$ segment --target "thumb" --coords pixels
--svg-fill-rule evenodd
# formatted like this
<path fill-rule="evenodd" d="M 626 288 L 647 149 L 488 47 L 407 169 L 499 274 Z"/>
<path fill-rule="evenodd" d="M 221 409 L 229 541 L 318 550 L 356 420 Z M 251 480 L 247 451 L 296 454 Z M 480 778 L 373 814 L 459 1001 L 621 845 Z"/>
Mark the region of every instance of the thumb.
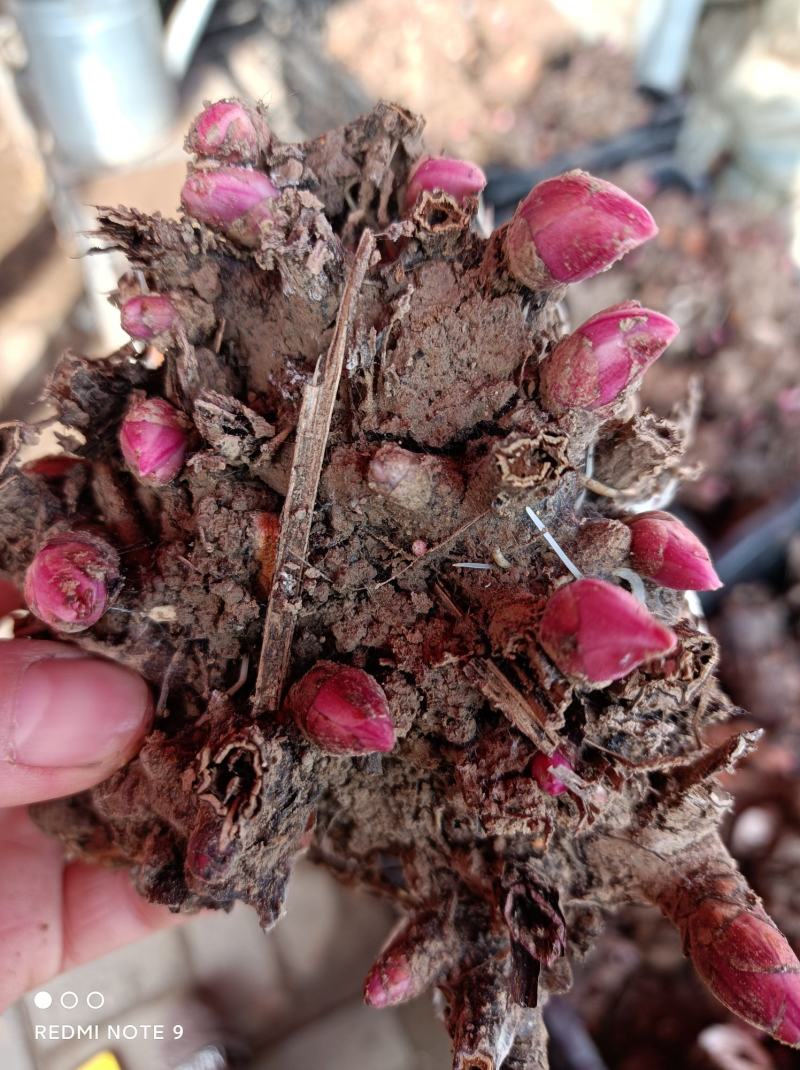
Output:
<path fill-rule="evenodd" d="M 79 649 L 55 642 L 23 640 L 0 641 L 0 807 L 21 805 L 77 792 L 98 783 L 127 761 L 136 751 L 151 721 L 152 705 L 147 685 L 139 675 L 113 663 L 85 656 Z"/>

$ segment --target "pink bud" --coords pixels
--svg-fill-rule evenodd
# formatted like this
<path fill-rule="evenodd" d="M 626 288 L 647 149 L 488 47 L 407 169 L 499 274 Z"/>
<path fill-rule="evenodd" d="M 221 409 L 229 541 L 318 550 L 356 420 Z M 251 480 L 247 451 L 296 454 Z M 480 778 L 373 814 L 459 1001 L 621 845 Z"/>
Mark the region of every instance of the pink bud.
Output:
<path fill-rule="evenodd" d="M 549 598 L 539 626 L 539 642 L 564 675 L 581 678 L 597 685 L 605 685 L 626 675 L 643 662 L 666 653 L 674 647 L 676 639 L 672 631 L 657 621 L 635 597 L 621 588 L 603 580 L 583 578 L 562 586 Z"/>
<path fill-rule="evenodd" d="M 130 298 L 121 305 L 121 324 L 126 333 L 135 339 L 149 340 L 169 329 L 175 321 L 176 313 L 175 307 L 168 297 L 158 294 L 149 294 Z"/>
<path fill-rule="evenodd" d="M 256 579 L 261 594 L 268 599 L 271 591 L 273 582 L 281 527 L 280 518 L 277 514 L 269 512 L 258 512 L 253 515 L 254 555 L 259 567 Z"/>
<path fill-rule="evenodd" d="M 707 898 L 691 915 L 684 927 L 685 944 L 696 970 L 717 998 L 734 1013 L 788 1045 L 800 1046 L 800 963 L 783 935 L 760 907 L 744 910 L 722 900 Z"/>
<path fill-rule="evenodd" d="M 90 463 L 86 459 L 65 454 L 59 454 L 42 457 L 24 464 L 22 471 L 39 476 L 45 479 L 54 480 L 60 479 L 79 469 L 88 467 Z"/>
<path fill-rule="evenodd" d="M 384 691 L 372 676 L 360 669 L 321 660 L 291 688 L 287 698 L 287 706 L 298 726 L 308 738 L 323 750 L 330 753 L 355 755 L 391 751 L 395 742 L 394 727 Z"/>
<path fill-rule="evenodd" d="M 532 290 L 551 289 L 557 283 L 574 283 L 602 272 L 627 253 L 655 235 L 658 229 L 651 215 L 642 205 L 616 186 L 582 171 L 575 170 L 538 183 L 519 205 L 507 229 L 504 246 L 509 270 L 518 281 Z"/>
<path fill-rule="evenodd" d="M 393 955 L 383 954 L 368 972 L 364 987 L 364 1001 L 370 1006 L 377 1008 L 392 1006 L 406 1001 L 418 993 L 412 991 L 413 977 L 408 961 L 401 955 Z"/>
<path fill-rule="evenodd" d="M 76 633 L 91 627 L 103 616 L 119 583 L 119 556 L 115 550 L 99 538 L 84 532 L 75 532 L 50 538 L 36 554 L 27 571 L 24 586 L 25 599 L 32 613 L 51 627 L 63 632 Z"/>
<path fill-rule="evenodd" d="M 445 157 L 427 157 L 419 161 L 410 174 L 405 194 L 405 210 L 410 210 L 424 191 L 442 191 L 461 203 L 467 198 L 478 196 L 486 185 L 486 176 L 478 166 L 467 161 Z"/>
<path fill-rule="evenodd" d="M 557 750 L 551 756 L 539 751 L 531 761 L 530 770 L 539 787 L 546 793 L 552 796 L 558 796 L 568 790 L 567 785 L 552 771 L 552 767 L 565 767 L 572 769 L 572 763 Z"/>
<path fill-rule="evenodd" d="M 225 167 L 214 170 L 196 170 L 185 180 L 181 193 L 181 202 L 186 213 L 206 224 L 220 228 L 227 232 L 236 224 L 235 236 L 252 241 L 256 240 L 262 222 L 271 218 L 269 203 L 281 193 L 264 172 L 238 167 Z"/>
<path fill-rule="evenodd" d="M 369 482 L 375 489 L 388 496 L 402 483 L 414 475 L 423 466 L 425 455 L 412 452 L 392 443 L 388 443 L 377 450 L 370 460 L 368 472 Z"/>
<path fill-rule="evenodd" d="M 257 159 L 260 147 L 269 144 L 269 129 L 256 111 L 249 109 L 237 100 L 221 100 L 207 106 L 194 121 L 186 141 L 187 150 L 200 156 L 221 158 L 232 162 L 251 162 Z"/>
<path fill-rule="evenodd" d="M 427 507 L 433 495 L 433 481 L 425 455 L 412 452 L 392 443 L 388 443 L 377 450 L 369 462 L 368 479 L 370 487 L 385 497 L 417 513 Z"/>
<path fill-rule="evenodd" d="M 191 834 L 187 843 L 185 857 L 185 869 L 191 878 L 210 884 L 224 880 L 226 876 L 227 863 L 231 861 L 232 851 L 230 845 L 224 849 L 220 844 L 220 827 L 212 823 L 199 825 Z"/>
<path fill-rule="evenodd" d="M 432 500 L 459 500 L 463 492 L 463 482 L 452 460 L 434 455 L 415 453 L 393 443 L 388 443 L 377 450 L 370 460 L 368 471 L 368 481 L 371 488 L 393 503 L 411 512 L 423 512 Z"/>
<path fill-rule="evenodd" d="M 723 586 L 713 567 L 707 550 L 697 536 L 679 520 L 667 512 L 653 511 L 634 517 L 629 523 L 631 534 L 631 556 L 635 570 L 664 586 L 681 590 L 715 590 Z"/>
<path fill-rule="evenodd" d="M 441 913 L 429 910 L 414 914 L 405 919 L 392 934 L 367 975 L 364 987 L 364 1000 L 368 1005 L 378 1008 L 394 1005 L 413 999 L 422 993 L 451 965 L 455 933 L 450 924 L 449 912 Z"/>
<path fill-rule="evenodd" d="M 540 367 L 540 392 L 542 403 L 549 411 L 558 412 L 576 408 L 592 411 L 610 403 L 657 359 L 679 331 L 678 326 L 666 316 L 642 307 L 636 302 L 624 302 L 596 314 L 581 325 L 575 332 L 561 339 Z"/>
<path fill-rule="evenodd" d="M 182 468 L 188 444 L 185 421 L 174 407 L 161 398 L 146 398 L 133 402 L 123 420 L 119 435 L 120 446 L 127 465 L 141 481 L 155 485 L 165 485 L 171 482 Z"/>

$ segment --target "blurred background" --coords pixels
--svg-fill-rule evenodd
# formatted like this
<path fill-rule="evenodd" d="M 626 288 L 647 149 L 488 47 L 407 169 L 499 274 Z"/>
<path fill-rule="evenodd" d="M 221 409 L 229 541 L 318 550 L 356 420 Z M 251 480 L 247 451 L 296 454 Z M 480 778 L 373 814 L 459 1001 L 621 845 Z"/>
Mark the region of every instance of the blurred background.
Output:
<path fill-rule="evenodd" d="M 279 138 L 302 139 L 349 120 L 383 96 L 426 115 L 428 150 L 475 159 L 488 172 L 487 209 L 499 223 L 537 180 L 576 166 L 610 178 L 648 205 L 660 227 L 660 238 L 568 295 L 572 323 L 630 297 L 671 315 L 683 332 L 645 378 L 644 402 L 660 413 L 682 411 L 693 442 L 675 508 L 711 545 L 727 587 L 704 602 L 710 629 L 723 641 L 722 680 L 744 712 L 722 731 L 765 728 L 763 745 L 727 783 L 736 800 L 725 825 L 730 847 L 775 918 L 800 952 L 800 2 L 794 0 L 234 0 L 0 0 L 0 419 L 30 416 L 43 377 L 65 346 L 99 357 L 126 340 L 106 296 L 124 267 L 111 254 L 91 255 L 94 205 L 125 204 L 174 216 L 184 172 L 183 132 L 204 101 L 232 95 L 264 100 Z M 381 904 L 339 889 L 325 873 L 301 865 L 290 890 L 287 919 L 267 936 L 247 911 L 198 919 L 72 973 L 47 986 L 54 1003 L 45 1011 L 31 995 L 0 1018 L 0 1068 L 12 1070 L 448 1070 L 448 1045 L 427 998 L 396 1011 L 370 1012 L 359 1003 L 360 982 L 392 920 Z M 548 1007 L 554 1070 L 778 1070 L 800 1066 L 800 1054 L 779 1047 L 732 1020 L 692 977 L 674 932 L 649 911 L 631 909 L 612 921 L 569 996 Z M 35 1040 L 35 1025 L 108 1023 L 130 1026 L 121 1041 Z M 142 1035 L 146 1024 L 163 1024 L 168 1040 Z M 85 1003 L 99 991 L 102 1008 Z"/>

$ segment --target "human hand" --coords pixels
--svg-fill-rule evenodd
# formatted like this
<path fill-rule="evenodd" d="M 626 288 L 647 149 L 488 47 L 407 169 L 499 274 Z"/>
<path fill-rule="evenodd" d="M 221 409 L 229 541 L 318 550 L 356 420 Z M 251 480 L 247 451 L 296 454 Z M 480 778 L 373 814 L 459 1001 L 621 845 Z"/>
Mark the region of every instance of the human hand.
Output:
<path fill-rule="evenodd" d="M 68 969 L 154 931 L 174 918 L 166 909 L 146 903 L 134 889 L 127 872 L 102 869 L 80 862 L 65 862 L 61 845 L 37 829 L 26 811 L 29 803 L 75 793 L 99 783 L 134 755 L 151 721 L 152 703 L 146 684 L 139 676 L 115 664 L 86 656 L 80 649 L 53 641 L 23 640 L 0 641 L 0 1011 L 27 990 Z M 0 582 L 0 617 L 21 604 L 17 591 Z"/>

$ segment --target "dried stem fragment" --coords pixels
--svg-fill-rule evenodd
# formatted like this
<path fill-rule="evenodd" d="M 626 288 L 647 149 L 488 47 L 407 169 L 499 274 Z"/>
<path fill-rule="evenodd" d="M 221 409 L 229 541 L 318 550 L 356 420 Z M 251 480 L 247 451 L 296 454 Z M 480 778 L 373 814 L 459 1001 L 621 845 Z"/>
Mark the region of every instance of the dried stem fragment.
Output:
<path fill-rule="evenodd" d="M 334 335 L 326 357 L 319 362 L 312 381 L 305 390 L 297 425 L 295 451 L 289 485 L 281 517 L 281 531 L 274 568 L 275 579 L 267 609 L 253 705 L 254 715 L 277 711 L 288 669 L 294 631 L 294 615 L 290 605 L 298 596 L 329 429 L 345 359 L 348 338 L 358 296 L 375 249 L 375 238 L 371 231 L 365 230 L 361 237 L 343 295 Z"/>

